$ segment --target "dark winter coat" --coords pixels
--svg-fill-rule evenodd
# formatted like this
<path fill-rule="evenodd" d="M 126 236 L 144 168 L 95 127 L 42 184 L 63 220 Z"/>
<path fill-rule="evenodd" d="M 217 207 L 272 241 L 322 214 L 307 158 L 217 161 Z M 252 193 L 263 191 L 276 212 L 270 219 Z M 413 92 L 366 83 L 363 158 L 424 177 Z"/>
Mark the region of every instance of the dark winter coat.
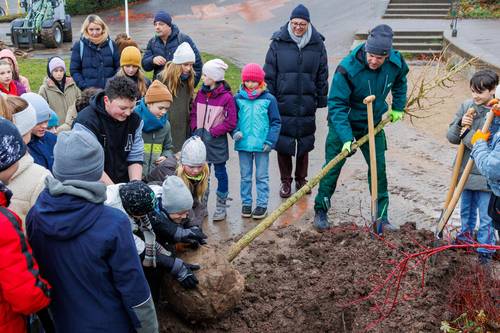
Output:
<path fill-rule="evenodd" d="M 195 86 L 197 85 L 201 77 L 203 65 L 200 54 L 193 40 L 187 35 L 181 32 L 174 23 L 171 27 L 172 31 L 166 43 L 163 42 L 160 37 L 154 37 L 150 39 L 147 45 L 146 51 L 142 59 L 142 66 L 145 71 L 154 71 L 154 78 L 163 70 L 164 66 L 158 66 L 153 63 L 153 58 L 157 56 L 163 56 L 168 61 L 172 61 L 174 53 L 179 45 L 185 42 L 189 43 L 195 54 L 195 62 L 193 66 L 195 73 Z"/>
<path fill-rule="evenodd" d="M 85 88 L 95 87 L 104 89 L 107 80 L 115 75 L 120 66 L 120 57 L 117 46 L 113 41 L 107 40 L 100 45 L 96 45 L 86 38 L 82 37 L 79 41 L 75 42 L 72 48 L 70 67 L 70 72 L 73 79 L 82 92 Z M 81 44 L 84 48 L 82 53 L 80 49 Z"/>
<path fill-rule="evenodd" d="M 328 87 L 328 73 L 327 54 L 324 42 L 324 38 L 311 24 L 312 35 L 308 44 L 301 51 L 289 35 L 287 24 L 273 34 L 271 43 L 267 53 L 264 67 L 265 77 L 269 92 L 277 98 L 281 119 L 281 130 L 279 139 L 276 145 L 276 150 L 283 154 L 300 156 L 314 149 L 315 133 L 316 129 L 315 120 L 316 109 L 326 106 Z"/>
<path fill-rule="evenodd" d="M 54 160 L 53 150 L 57 140 L 57 136 L 50 132 L 46 132 L 44 136 L 40 138 L 34 135 L 33 134 L 30 141 L 28 144 L 28 149 L 30 154 L 33 158 L 35 163 L 42 166 L 52 172 L 52 168 Z"/>
<path fill-rule="evenodd" d="M 135 307 L 147 301 L 151 295 L 136 251 L 128 217 L 117 209 L 104 205 L 105 189 L 103 184 L 102 194 L 98 194 L 96 184 L 93 194 L 90 190 L 83 194 L 88 200 L 79 194 L 51 194 L 51 185 L 47 181 L 47 187 L 40 195 L 35 205 L 30 211 L 27 218 L 27 231 L 34 255 L 40 266 L 40 271 L 54 287 L 53 300 L 50 307 L 54 318 L 57 332 L 108 332 L 131 333 L 140 325 L 139 320 L 134 311 Z M 73 189 L 79 190 L 79 185 L 72 183 Z M 99 202 L 102 195 L 102 203 L 94 203 L 90 201 Z M 58 182 L 53 179 L 49 182 Z"/>
<path fill-rule="evenodd" d="M 173 100 L 169 109 L 168 115 L 171 126 L 171 132 L 173 148 L 173 152 L 176 153 L 180 151 L 185 141 L 189 138 L 191 133 L 190 126 L 190 114 L 191 104 L 193 97 L 189 92 L 189 86 L 182 80 L 174 97 L 173 95 Z"/>
<path fill-rule="evenodd" d="M 217 164 L 226 162 L 229 158 L 229 154 L 227 134 L 235 129 L 237 121 L 237 116 L 235 102 L 229 87 L 225 82 L 222 82 L 210 92 L 206 92 L 200 89 L 193 103 L 190 116 L 190 124 L 192 132 L 200 137 L 206 146 L 207 154 L 207 162 Z"/>
<path fill-rule="evenodd" d="M 82 126 L 94 134 L 103 148 L 105 155 L 105 163 L 104 170 L 114 183 L 125 183 L 129 181 L 128 166 L 135 163 L 143 164 L 143 153 L 144 145 L 142 137 L 142 121 L 139 115 L 133 112 L 126 120 L 121 122 L 116 120 L 109 115 L 105 109 L 104 102 L 104 91 L 92 96 L 89 106 L 79 112 L 74 127 Z"/>

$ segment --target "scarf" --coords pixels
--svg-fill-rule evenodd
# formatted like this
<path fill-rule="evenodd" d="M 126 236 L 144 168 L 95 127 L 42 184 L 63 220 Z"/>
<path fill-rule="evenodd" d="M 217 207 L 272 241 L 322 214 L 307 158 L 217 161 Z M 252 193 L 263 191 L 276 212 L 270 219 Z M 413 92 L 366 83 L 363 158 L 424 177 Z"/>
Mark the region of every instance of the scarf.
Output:
<path fill-rule="evenodd" d="M 143 132 L 149 133 L 164 128 L 167 121 L 167 113 L 160 118 L 158 118 L 151 113 L 147 107 L 146 103 L 142 98 L 139 105 L 135 110 L 139 115 L 142 119 L 144 123 Z"/>
<path fill-rule="evenodd" d="M 10 95 L 18 96 L 17 86 L 15 85 L 14 80 L 11 80 L 8 86 L 8 89 L 5 88 L 3 84 L 0 84 L 0 91 L 4 92 L 5 94 Z"/>
<path fill-rule="evenodd" d="M 191 75 L 190 73 L 186 74 L 182 73 L 180 77 L 182 81 L 185 81 L 189 79 Z"/>
<path fill-rule="evenodd" d="M 303 36 L 300 37 L 296 36 L 292 31 L 291 22 L 290 20 L 287 27 L 288 31 L 288 32 L 291 38 L 297 45 L 299 49 L 300 50 L 306 46 L 309 42 L 311 38 L 312 34 L 312 29 L 311 24 L 309 24 L 307 29 Z"/>
<path fill-rule="evenodd" d="M 156 257 L 160 255 L 164 255 L 168 256 L 171 254 L 166 250 L 156 240 L 156 236 L 153 230 L 150 218 L 150 213 L 141 217 L 134 217 L 134 219 L 139 226 L 139 230 L 143 233 L 144 237 L 145 247 L 145 254 L 143 262 L 143 267 L 156 267 Z M 155 218 L 153 214 L 151 217 Z"/>
<path fill-rule="evenodd" d="M 105 33 L 104 33 L 100 36 L 96 38 L 94 38 L 87 34 L 84 34 L 84 38 L 85 36 L 89 41 L 97 46 L 99 46 L 105 42 L 106 42 L 109 36 L 107 32 Z"/>
<path fill-rule="evenodd" d="M 248 89 L 244 84 L 242 84 L 242 88 L 246 93 L 249 100 L 253 100 L 258 98 L 267 88 L 267 86 L 265 82 L 262 82 L 256 89 L 252 90 Z"/>
<path fill-rule="evenodd" d="M 61 81 L 57 81 L 52 75 L 53 74 L 49 74 L 49 79 L 53 80 L 52 81 L 61 92 L 64 93 L 66 82 L 66 77 L 65 75 Z"/>

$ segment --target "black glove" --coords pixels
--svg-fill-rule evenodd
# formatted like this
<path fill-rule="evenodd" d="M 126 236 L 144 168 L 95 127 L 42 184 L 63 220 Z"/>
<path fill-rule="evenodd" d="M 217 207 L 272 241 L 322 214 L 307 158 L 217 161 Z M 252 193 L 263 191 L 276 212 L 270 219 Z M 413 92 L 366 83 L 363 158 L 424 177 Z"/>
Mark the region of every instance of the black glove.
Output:
<path fill-rule="evenodd" d="M 193 271 L 201 269 L 199 265 L 195 265 L 184 263 L 181 259 L 177 258 L 175 260 L 174 267 L 171 272 L 174 276 L 180 283 L 185 289 L 192 289 L 196 288 L 196 287 L 199 282 L 195 275 Z"/>
<path fill-rule="evenodd" d="M 190 243 L 191 247 L 196 248 L 200 245 L 206 244 L 207 236 L 203 233 L 202 229 L 197 226 L 192 226 L 194 227 L 186 228 L 178 227 L 175 233 L 174 238 L 176 242 Z"/>

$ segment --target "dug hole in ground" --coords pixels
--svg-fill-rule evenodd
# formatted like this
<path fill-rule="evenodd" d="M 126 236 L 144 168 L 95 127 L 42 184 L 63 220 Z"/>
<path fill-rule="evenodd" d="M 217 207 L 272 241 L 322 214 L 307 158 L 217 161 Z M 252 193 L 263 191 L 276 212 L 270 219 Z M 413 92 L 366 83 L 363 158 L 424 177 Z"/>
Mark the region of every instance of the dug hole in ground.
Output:
<path fill-rule="evenodd" d="M 216 320 L 191 321 L 182 319 L 170 309 L 172 305 L 164 300 L 158 305 L 161 332 L 426 332 L 439 332 L 443 321 L 451 322 L 464 313 L 474 323 L 492 332 L 499 331 L 500 315 L 500 266 L 497 260 L 487 272 L 477 265 L 477 258 L 473 249 L 447 250 L 440 253 L 435 266 L 423 261 L 421 256 L 408 260 L 403 267 L 400 263 L 412 253 L 424 252 L 433 245 L 436 217 L 430 218 L 419 205 L 441 207 L 442 202 L 417 202 L 398 192 L 397 184 L 389 184 L 393 200 L 403 200 L 409 214 L 399 214 L 392 218 L 402 219 L 403 224 L 398 232 L 387 233 L 383 239 L 376 239 L 370 235 L 365 225 L 370 215 L 363 217 L 362 208 L 357 209 L 359 193 L 368 196 L 367 185 L 359 192 L 353 193 L 345 188 L 339 188 L 345 200 L 350 201 L 353 206 L 349 211 L 335 210 L 335 195 L 329 219 L 336 224 L 330 231 L 320 234 L 313 230 L 311 222 L 313 212 L 284 228 L 274 226 L 257 239 L 233 261 L 232 265 L 245 279 L 241 300 L 233 307 L 235 299 L 230 296 L 216 305 L 232 309 Z M 420 135 L 429 136 L 443 146 L 447 145 L 446 131 L 460 104 L 470 97 L 468 79 L 457 77 L 454 87 L 443 89 L 441 102 L 422 114 L 425 118 L 413 119 L 413 126 Z M 211 285 L 203 290 L 226 290 L 227 294 L 238 295 L 242 280 L 229 267 L 228 285 L 236 285 L 235 290 Z M 224 255 L 236 239 L 228 239 L 216 245 L 217 253 Z M 397 151 L 388 161 L 388 168 L 399 167 Z M 428 180 L 436 175 L 431 172 L 422 172 L 413 176 Z M 445 189 L 436 189 L 444 201 Z M 457 229 L 456 219 L 447 231 Z M 446 173 L 451 177 L 451 159 Z M 208 274 L 217 274 L 217 268 L 213 267 Z M 422 68 L 412 67 L 412 72 L 416 74 Z M 212 295 L 212 301 L 225 295 Z M 488 315 L 480 317 L 481 310 Z M 408 145 L 418 145 L 418 142 L 412 142 Z M 167 286 L 176 282 L 168 281 Z M 211 262 L 218 262 L 212 257 Z"/>

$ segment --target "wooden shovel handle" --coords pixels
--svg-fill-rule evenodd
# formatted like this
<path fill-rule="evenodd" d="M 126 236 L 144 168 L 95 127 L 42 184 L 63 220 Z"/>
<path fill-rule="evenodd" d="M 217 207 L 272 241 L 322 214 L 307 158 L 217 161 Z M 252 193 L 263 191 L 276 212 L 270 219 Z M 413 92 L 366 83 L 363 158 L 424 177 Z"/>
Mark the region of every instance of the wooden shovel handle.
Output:
<path fill-rule="evenodd" d="M 374 222 L 378 219 L 378 197 L 377 174 L 376 153 L 375 138 L 374 129 L 373 106 L 372 102 L 376 99 L 374 95 L 370 95 L 364 99 L 363 104 L 364 102 L 367 106 L 368 132 L 369 138 L 370 167 L 371 183 L 371 204 L 372 222 Z M 375 223 L 374 224 L 375 229 Z"/>

